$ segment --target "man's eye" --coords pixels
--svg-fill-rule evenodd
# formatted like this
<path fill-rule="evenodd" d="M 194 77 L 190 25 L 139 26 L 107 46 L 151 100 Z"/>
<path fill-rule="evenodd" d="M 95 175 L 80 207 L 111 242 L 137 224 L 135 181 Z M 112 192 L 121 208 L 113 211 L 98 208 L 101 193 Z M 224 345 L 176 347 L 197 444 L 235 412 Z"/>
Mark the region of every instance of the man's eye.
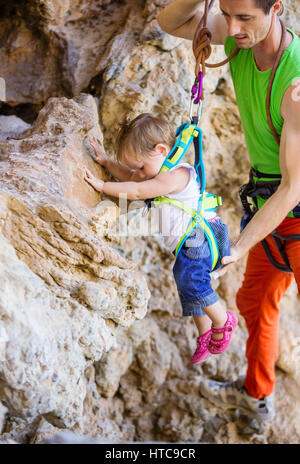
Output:
<path fill-rule="evenodd" d="M 242 21 L 248 21 L 252 18 L 251 17 L 247 17 L 239 16 L 239 19 Z M 221 12 L 222 15 L 227 19 L 230 17 L 227 13 Z"/>

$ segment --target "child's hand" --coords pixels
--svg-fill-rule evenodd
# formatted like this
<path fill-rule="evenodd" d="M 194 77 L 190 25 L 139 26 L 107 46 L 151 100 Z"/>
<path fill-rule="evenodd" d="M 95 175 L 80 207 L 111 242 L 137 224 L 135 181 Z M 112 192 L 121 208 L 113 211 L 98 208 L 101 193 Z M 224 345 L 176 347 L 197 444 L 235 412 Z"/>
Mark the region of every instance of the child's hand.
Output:
<path fill-rule="evenodd" d="M 85 169 L 85 173 L 84 180 L 92 186 L 96 191 L 101 192 L 102 192 L 104 184 L 104 181 L 100 180 L 102 179 L 97 179 L 86 167 Z"/>
<path fill-rule="evenodd" d="M 101 165 L 104 165 L 106 161 L 108 158 L 105 153 L 104 149 L 99 144 L 95 136 L 93 138 L 89 140 L 90 144 L 94 150 L 95 155 L 94 160 Z"/>

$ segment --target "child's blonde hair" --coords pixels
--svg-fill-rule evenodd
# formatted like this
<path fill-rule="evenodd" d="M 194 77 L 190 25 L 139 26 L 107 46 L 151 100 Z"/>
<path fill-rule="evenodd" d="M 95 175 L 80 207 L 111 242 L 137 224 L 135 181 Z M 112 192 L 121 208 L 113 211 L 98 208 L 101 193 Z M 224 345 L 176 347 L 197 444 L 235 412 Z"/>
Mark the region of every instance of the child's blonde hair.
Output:
<path fill-rule="evenodd" d="M 161 118 L 155 117 L 149 113 L 142 113 L 130 122 L 127 114 L 121 123 L 119 123 L 120 129 L 116 139 L 115 148 L 116 158 L 118 162 L 121 162 L 126 152 L 132 155 L 143 156 L 147 156 L 152 151 L 158 143 L 163 143 L 167 145 L 171 148 L 175 142 L 175 138 L 168 122 Z"/>

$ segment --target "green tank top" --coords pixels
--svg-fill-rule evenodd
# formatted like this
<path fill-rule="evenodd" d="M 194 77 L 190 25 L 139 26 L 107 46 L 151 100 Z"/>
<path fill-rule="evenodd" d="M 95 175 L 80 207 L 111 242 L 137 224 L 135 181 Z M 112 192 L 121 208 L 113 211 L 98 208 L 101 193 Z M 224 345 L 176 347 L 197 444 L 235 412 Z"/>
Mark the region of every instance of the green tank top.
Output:
<path fill-rule="evenodd" d="M 279 153 L 279 148 L 268 125 L 266 107 L 267 90 L 272 70 L 259 71 L 256 65 L 252 49 L 241 50 L 230 62 L 230 70 L 233 82 L 246 143 L 252 167 L 263 173 L 272 174 L 280 174 Z M 300 40 L 295 33 L 287 29 L 293 36 L 293 40 L 284 52 L 277 70 L 272 89 L 270 109 L 273 123 L 277 133 L 281 135 L 283 120 L 280 113 L 281 102 L 286 90 L 300 75 Z M 233 37 L 227 36 L 225 43 L 225 52 L 227 56 L 236 48 L 236 43 Z M 258 197 L 258 208 L 266 201 Z M 294 216 L 290 212 L 288 216 Z"/>

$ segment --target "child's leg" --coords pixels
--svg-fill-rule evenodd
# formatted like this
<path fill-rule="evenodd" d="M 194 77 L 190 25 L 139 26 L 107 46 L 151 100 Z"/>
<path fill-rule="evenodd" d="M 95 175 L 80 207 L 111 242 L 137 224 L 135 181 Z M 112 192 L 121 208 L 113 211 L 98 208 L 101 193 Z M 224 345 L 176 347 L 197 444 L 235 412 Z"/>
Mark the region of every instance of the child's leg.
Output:
<path fill-rule="evenodd" d="M 208 351 L 212 354 L 220 354 L 224 352 L 228 347 L 230 343 L 233 334 L 237 326 L 238 320 L 235 314 L 231 312 L 226 312 L 223 308 L 221 304 L 218 299 L 214 304 L 203 309 L 211 319 L 213 323 L 211 330 L 211 338 L 210 342 L 208 346 Z"/>
<path fill-rule="evenodd" d="M 194 321 L 196 325 L 200 336 L 210 330 L 212 323 L 214 327 L 223 327 L 227 320 L 227 314 L 219 301 L 203 309 L 208 315 L 198 316 L 193 316 Z M 212 338 L 217 340 L 223 338 L 223 334 L 212 333 Z"/>
<path fill-rule="evenodd" d="M 197 347 L 190 361 L 191 364 L 197 364 L 202 362 L 206 360 L 210 355 L 208 348 L 208 344 L 210 343 L 211 339 L 211 326 L 212 322 L 208 316 L 203 311 L 203 315 L 193 315 L 193 318 L 196 325 L 199 333 L 199 337 L 197 337 Z"/>
<path fill-rule="evenodd" d="M 227 320 L 227 314 L 225 310 L 221 304 L 219 300 L 217 302 L 205 308 L 203 308 L 207 315 L 210 320 L 211 320 L 214 327 L 223 327 L 225 324 Z M 212 338 L 215 339 L 222 339 L 224 334 L 220 333 L 221 334 L 216 333 L 212 333 Z"/>
<path fill-rule="evenodd" d="M 210 318 L 206 315 L 194 315 L 193 317 L 194 321 L 199 333 L 199 336 L 203 335 L 205 333 L 212 328 L 211 327 L 212 322 Z"/>

